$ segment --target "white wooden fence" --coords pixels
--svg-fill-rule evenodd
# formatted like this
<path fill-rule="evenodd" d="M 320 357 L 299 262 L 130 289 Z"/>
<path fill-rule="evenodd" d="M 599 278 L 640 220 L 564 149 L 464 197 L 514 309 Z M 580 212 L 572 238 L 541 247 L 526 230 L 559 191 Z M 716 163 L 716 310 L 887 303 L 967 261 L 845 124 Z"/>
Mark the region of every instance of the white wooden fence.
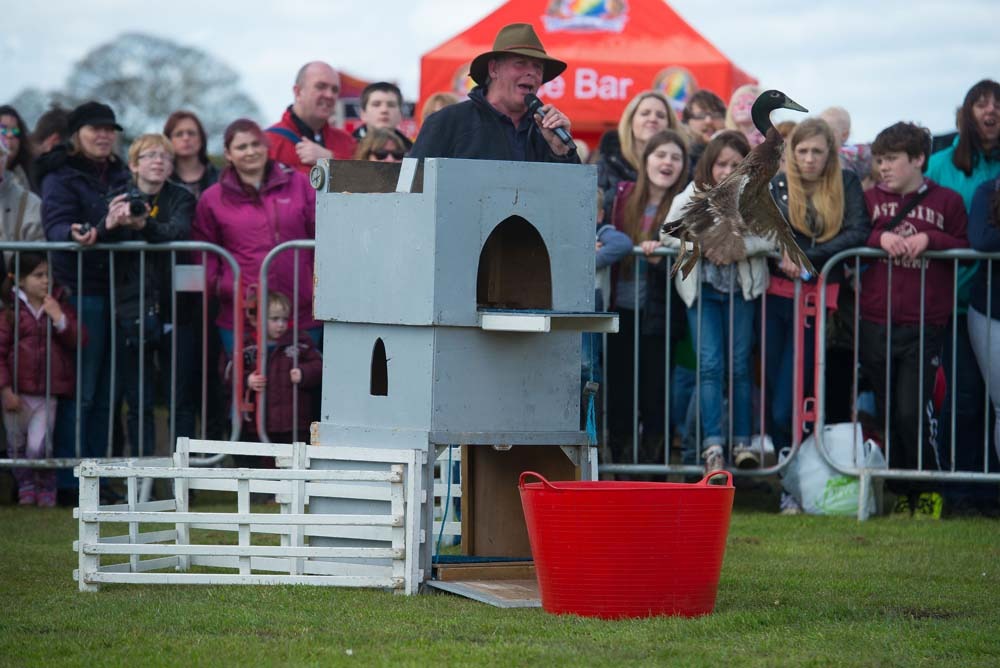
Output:
<path fill-rule="evenodd" d="M 461 538 L 461 520 L 458 513 L 459 504 L 462 496 L 461 482 L 458 470 L 461 466 L 461 446 L 438 446 L 434 471 L 434 518 L 432 542 L 435 555 L 441 546 L 451 545 L 452 540 Z M 439 538 L 443 539 L 439 546 Z"/>
<path fill-rule="evenodd" d="M 95 591 L 103 583 L 194 584 L 295 584 L 387 588 L 406 594 L 415 593 L 424 576 L 419 552 L 427 538 L 420 524 L 427 497 L 422 481 L 427 454 L 418 450 L 379 449 L 190 440 L 181 438 L 173 459 L 148 459 L 109 463 L 86 461 L 74 470 L 80 479 L 79 540 L 74 543 L 80 562 L 74 574 L 81 591 Z M 310 498 L 361 499 L 387 502 L 387 514 L 306 513 Z M 251 455 L 276 458 L 276 469 L 190 467 L 191 455 Z M 235 493 L 235 511 L 191 512 L 190 493 L 196 489 Z M 138 498 L 142 478 L 173 480 L 174 498 L 142 502 Z M 126 479 L 126 502 L 118 505 L 99 505 L 100 479 L 121 478 Z M 265 494 L 277 500 L 277 512 L 251 511 L 251 494 Z M 349 462 L 359 470 L 309 468 L 315 460 Z M 102 524 L 127 524 L 126 534 L 102 536 Z M 310 546 L 311 537 L 344 541 L 348 546 Z M 102 557 L 115 558 L 115 563 L 102 563 Z"/>

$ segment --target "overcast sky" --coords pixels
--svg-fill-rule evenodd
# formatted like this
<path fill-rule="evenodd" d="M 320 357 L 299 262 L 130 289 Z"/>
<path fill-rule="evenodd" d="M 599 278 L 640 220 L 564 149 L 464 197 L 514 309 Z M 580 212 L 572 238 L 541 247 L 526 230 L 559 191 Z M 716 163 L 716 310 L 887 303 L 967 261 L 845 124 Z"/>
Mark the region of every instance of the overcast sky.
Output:
<path fill-rule="evenodd" d="M 291 82 L 300 63 L 320 58 L 363 78 L 396 80 L 409 100 L 418 93 L 420 55 L 502 6 L 502 0 L 384 0 L 374 3 L 340 0 L 193 1 L 176 0 L 166 3 L 139 3 L 120 0 L 50 1 L 11 3 L 6 6 L 0 39 L 0 101 L 6 102 L 24 87 L 61 88 L 74 63 L 94 47 L 125 31 L 149 31 L 207 51 L 241 73 L 243 87 L 261 106 L 264 122 L 276 120 L 291 98 Z M 853 141 L 870 141 L 880 129 L 898 120 L 917 120 L 937 133 L 953 129 L 955 111 L 968 88 L 982 77 L 1000 78 L 999 0 L 913 0 L 907 1 L 853 0 L 798 2 L 791 0 L 739 0 L 735 2 L 675 1 L 669 4 L 696 29 L 765 87 L 777 87 L 816 112 L 835 103 L 847 107 L 854 118 Z"/>

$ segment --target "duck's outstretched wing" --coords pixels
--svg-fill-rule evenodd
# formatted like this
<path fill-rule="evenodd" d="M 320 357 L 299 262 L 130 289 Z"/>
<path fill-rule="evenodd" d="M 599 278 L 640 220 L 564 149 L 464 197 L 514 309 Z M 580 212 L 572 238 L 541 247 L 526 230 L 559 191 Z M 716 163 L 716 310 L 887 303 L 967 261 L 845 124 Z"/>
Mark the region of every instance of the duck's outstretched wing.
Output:
<path fill-rule="evenodd" d="M 739 204 L 742 192 L 749 180 L 749 176 L 735 172 L 711 190 L 695 194 L 690 204 L 685 208 L 679 221 L 665 224 L 663 230 L 676 236 L 682 241 L 680 251 L 673 273 L 680 270 L 685 279 L 692 270 L 701 256 L 716 264 L 729 264 L 745 259 L 746 253 L 744 238 L 746 227 L 739 210 Z M 688 251 L 688 242 L 693 247 Z"/>
<path fill-rule="evenodd" d="M 781 252 L 785 254 L 794 262 L 814 276 L 818 274 L 811 262 L 795 241 L 791 226 L 778 209 L 768 189 L 763 189 L 758 193 L 746 193 L 740 203 L 740 207 L 749 234 L 772 240 Z"/>

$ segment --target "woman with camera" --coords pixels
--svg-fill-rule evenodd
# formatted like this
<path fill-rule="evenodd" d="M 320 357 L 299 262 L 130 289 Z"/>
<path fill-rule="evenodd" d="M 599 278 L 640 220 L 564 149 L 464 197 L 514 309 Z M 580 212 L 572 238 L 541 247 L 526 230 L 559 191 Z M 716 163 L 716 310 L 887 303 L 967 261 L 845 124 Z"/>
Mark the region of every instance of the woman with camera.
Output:
<path fill-rule="evenodd" d="M 154 388 L 154 350 L 157 345 L 169 346 L 170 342 L 164 323 L 172 322 L 170 294 L 172 290 L 169 253 L 145 253 L 126 251 L 115 255 L 115 316 L 117 337 L 118 383 L 119 392 L 128 405 L 127 431 L 133 454 L 147 455 L 155 453 L 155 433 L 153 416 Z M 149 243 L 161 243 L 189 239 L 196 199 L 186 188 L 168 181 L 173 169 L 174 149 L 168 138 L 160 134 L 144 134 L 134 140 L 128 152 L 128 167 L 133 176 L 132 182 L 112 199 L 105 225 L 108 241 L 143 241 Z M 190 404 L 196 388 L 177 387 L 178 422 L 182 406 L 187 406 L 193 432 L 193 408 Z M 170 373 L 166 370 L 162 376 L 169 383 Z"/>
<path fill-rule="evenodd" d="M 122 130 L 111 107 L 91 100 L 75 108 L 68 118 L 69 144 L 54 149 L 39 176 L 41 183 L 43 222 L 48 241 L 73 241 L 87 248 L 107 237 L 110 211 L 116 205 L 111 193 L 124 188 L 130 179 L 126 164 L 114 153 L 118 132 Z M 51 267 L 55 281 L 69 289 L 87 335 L 87 344 L 83 347 L 79 372 L 80 393 L 77 398 L 79 415 L 72 399 L 60 399 L 55 438 L 56 455 L 75 456 L 77 432 L 80 438 L 80 454 L 85 457 L 104 456 L 108 451 L 110 366 L 109 297 L 109 260 L 107 251 L 51 253 Z M 76 487 L 72 472 L 60 471 L 60 487 Z M 77 266 L 78 255 L 82 264 L 79 282 Z"/>

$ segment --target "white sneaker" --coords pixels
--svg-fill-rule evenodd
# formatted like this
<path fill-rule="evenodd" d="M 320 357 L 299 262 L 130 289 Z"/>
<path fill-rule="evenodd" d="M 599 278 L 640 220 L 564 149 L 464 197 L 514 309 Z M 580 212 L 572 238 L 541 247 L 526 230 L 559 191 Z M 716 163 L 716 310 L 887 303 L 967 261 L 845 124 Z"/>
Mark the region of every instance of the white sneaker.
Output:
<path fill-rule="evenodd" d="M 780 515 L 798 515 L 803 514 L 804 510 L 795 497 L 783 491 L 780 498 Z"/>
<path fill-rule="evenodd" d="M 744 469 L 748 469 L 759 468 L 761 462 L 760 457 L 755 450 L 745 445 L 734 446 L 733 453 L 734 462 L 737 468 Z"/>
<path fill-rule="evenodd" d="M 704 469 L 706 475 L 715 471 L 723 470 L 725 467 L 725 458 L 724 451 L 721 445 L 712 445 L 705 450 L 702 455 L 704 462 Z"/>

